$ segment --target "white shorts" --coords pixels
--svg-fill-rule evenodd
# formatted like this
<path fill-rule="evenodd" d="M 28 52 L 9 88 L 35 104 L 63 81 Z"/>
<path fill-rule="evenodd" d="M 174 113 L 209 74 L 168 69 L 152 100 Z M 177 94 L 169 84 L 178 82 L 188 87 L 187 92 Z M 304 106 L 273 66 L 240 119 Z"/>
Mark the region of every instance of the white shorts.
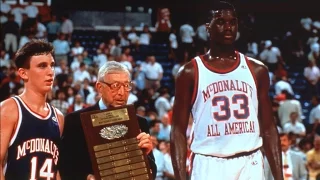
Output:
<path fill-rule="evenodd" d="M 265 180 L 263 158 L 262 154 L 259 149 L 258 151 L 246 156 L 243 156 L 230 159 L 214 157 L 212 156 L 205 156 L 196 153 L 192 163 L 191 176 L 191 180 L 213 180 L 211 179 L 218 180 Z"/>

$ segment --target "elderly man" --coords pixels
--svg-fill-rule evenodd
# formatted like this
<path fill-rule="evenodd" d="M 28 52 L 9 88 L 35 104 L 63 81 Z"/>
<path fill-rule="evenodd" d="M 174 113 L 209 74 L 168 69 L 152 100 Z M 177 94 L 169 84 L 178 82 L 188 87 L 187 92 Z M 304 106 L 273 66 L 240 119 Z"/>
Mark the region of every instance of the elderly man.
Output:
<path fill-rule="evenodd" d="M 59 164 L 59 168 L 61 171 L 61 175 L 62 179 L 75 180 L 88 180 L 95 179 L 93 175 L 92 165 L 90 159 L 89 152 L 88 152 L 83 130 L 81 125 L 80 114 L 86 112 L 97 110 L 103 110 L 112 107 L 118 107 L 126 104 L 128 99 L 129 93 L 132 88 L 130 74 L 126 67 L 119 63 L 114 61 L 109 61 L 100 68 L 98 75 L 98 80 L 96 83 L 96 89 L 101 95 L 101 99 L 93 106 L 71 113 L 66 116 L 66 122 L 62 141 L 61 152 L 61 156 Z M 150 141 L 149 129 L 147 124 L 147 120 L 137 115 L 141 132 L 136 138 L 140 141 L 139 145 L 148 155 L 149 161 L 152 171 L 154 178 L 156 174 L 156 167 L 152 150 L 153 149 L 151 139 Z"/>

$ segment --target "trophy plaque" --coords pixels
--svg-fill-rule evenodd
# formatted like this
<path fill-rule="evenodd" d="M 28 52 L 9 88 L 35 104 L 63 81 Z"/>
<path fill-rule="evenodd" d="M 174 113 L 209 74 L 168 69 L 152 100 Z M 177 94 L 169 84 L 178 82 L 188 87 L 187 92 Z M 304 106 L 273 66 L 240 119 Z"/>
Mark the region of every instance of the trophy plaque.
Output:
<path fill-rule="evenodd" d="M 135 109 L 133 105 L 124 106 L 113 108 L 109 108 L 106 110 L 100 110 L 82 113 L 81 114 L 81 121 L 88 148 L 95 177 L 98 180 L 152 180 L 152 175 L 147 155 L 138 146 L 139 141 L 136 138 L 140 131 Z"/>

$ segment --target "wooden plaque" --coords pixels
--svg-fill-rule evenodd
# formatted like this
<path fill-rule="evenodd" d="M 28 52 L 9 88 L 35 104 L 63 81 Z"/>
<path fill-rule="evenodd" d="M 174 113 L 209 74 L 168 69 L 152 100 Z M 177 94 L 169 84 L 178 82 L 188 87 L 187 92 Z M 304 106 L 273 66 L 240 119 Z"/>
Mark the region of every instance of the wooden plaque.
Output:
<path fill-rule="evenodd" d="M 100 110 L 82 113 L 81 115 L 81 121 L 88 148 L 95 177 L 98 180 L 152 180 L 152 174 L 147 155 L 138 146 L 139 141 L 136 138 L 140 131 L 139 125 L 135 111 L 134 105 L 128 105 L 115 108 L 110 108 L 106 110 Z"/>

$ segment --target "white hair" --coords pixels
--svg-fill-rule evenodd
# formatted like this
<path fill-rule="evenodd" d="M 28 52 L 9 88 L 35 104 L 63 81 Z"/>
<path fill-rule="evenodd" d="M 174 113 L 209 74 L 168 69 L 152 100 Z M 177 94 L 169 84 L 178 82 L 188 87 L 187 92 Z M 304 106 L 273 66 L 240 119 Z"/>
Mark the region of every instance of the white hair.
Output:
<path fill-rule="evenodd" d="M 128 74 L 130 78 L 130 73 L 127 67 L 124 65 L 118 62 L 114 61 L 110 61 L 106 62 L 99 70 L 98 75 L 98 81 L 102 81 L 104 80 L 104 76 L 109 73 L 114 72 L 123 72 L 128 73 Z"/>

